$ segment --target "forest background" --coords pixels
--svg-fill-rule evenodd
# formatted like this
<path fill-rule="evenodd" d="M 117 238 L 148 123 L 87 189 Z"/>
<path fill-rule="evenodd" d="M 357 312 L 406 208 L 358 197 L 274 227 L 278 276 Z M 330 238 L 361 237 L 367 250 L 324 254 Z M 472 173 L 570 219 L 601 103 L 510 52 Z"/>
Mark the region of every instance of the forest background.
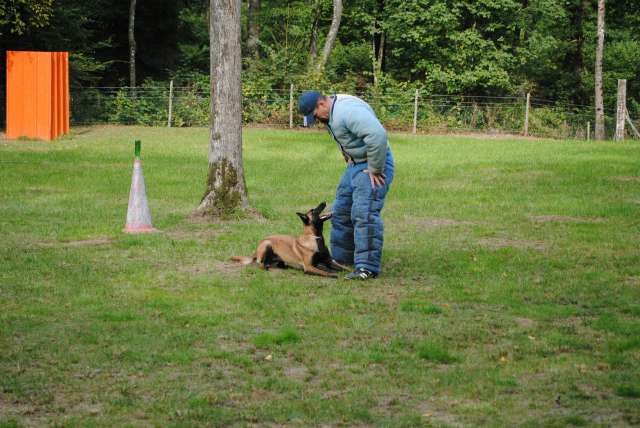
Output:
<path fill-rule="evenodd" d="M 321 73 L 316 70 L 332 20 L 333 0 L 250 0 L 243 2 L 242 26 L 244 119 L 246 123 L 286 123 L 291 84 L 297 92 L 308 88 L 353 93 L 386 105 L 376 106 L 389 127 L 411 121 L 415 90 L 424 98 L 446 96 L 447 114 L 462 106 L 475 127 L 521 127 L 521 101 L 528 92 L 543 110 L 538 115 L 550 128 L 567 127 L 567 119 L 578 113 L 580 126 L 593 118 L 597 1 L 589 0 L 345 0 L 342 4 L 341 22 L 331 54 Z M 208 125 L 209 75 L 208 0 L 137 0 L 135 7 L 135 85 L 130 78 L 129 24 L 131 0 L 10 0 L 0 6 L 0 30 L 3 45 L 0 78 L 5 80 L 5 50 L 38 50 L 69 51 L 73 123 L 110 122 L 144 124 L 166 123 L 169 80 L 173 80 L 180 102 L 176 103 L 173 126 Z M 628 0 L 607 1 L 604 61 L 605 114 L 614 117 L 617 79 L 627 79 L 627 105 L 633 119 L 640 115 L 640 18 L 640 2 Z M 519 110 L 498 112 L 507 118 L 489 118 L 475 111 L 500 100 L 507 100 Z M 453 122 L 462 120 L 459 113 L 456 117 L 439 117 L 438 121 Z M 133 96 L 127 86 L 138 86 L 138 97 Z M 606 120 L 609 131 L 614 121 Z"/>

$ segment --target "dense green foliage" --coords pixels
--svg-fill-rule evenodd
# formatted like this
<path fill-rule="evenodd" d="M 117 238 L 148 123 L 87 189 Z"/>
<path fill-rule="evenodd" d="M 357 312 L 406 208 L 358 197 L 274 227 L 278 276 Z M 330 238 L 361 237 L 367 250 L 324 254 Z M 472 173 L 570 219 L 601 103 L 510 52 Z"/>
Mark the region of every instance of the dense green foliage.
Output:
<path fill-rule="evenodd" d="M 247 91 L 287 90 L 290 84 L 361 93 L 371 91 L 381 94 L 402 88 L 408 93 L 417 88 L 431 94 L 513 96 L 531 92 L 534 97 L 564 104 L 593 105 L 596 0 L 345 0 L 343 17 L 337 40 L 324 75 L 320 78 L 309 75 L 312 39 L 320 51 L 331 20 L 332 0 L 262 0 L 260 8 L 249 17 L 247 3 L 243 4 L 244 85 Z M 54 0 L 51 11 L 45 8 L 52 1 L 27 2 L 13 0 L 8 3 L 19 17 L 0 20 L 4 45 L 9 49 L 67 50 L 71 52 L 72 82 L 74 88 L 92 86 L 122 86 L 128 84 L 128 52 L 127 25 L 129 0 Z M 189 86 L 208 78 L 208 0 L 143 0 L 139 2 L 136 17 L 137 81 L 167 82 L 172 77 L 178 86 Z M 640 3 L 635 0 L 607 1 L 604 75 L 606 108 L 610 115 L 614 107 L 617 78 L 627 78 L 630 109 L 635 116 L 640 110 Z M 259 28 L 256 48 L 247 46 L 248 29 L 252 24 Z M 24 25 L 25 18 L 39 11 L 38 17 L 31 26 Z M 33 12 L 25 4 L 40 4 L 44 7 Z M 378 85 L 372 89 L 375 75 Z"/>
<path fill-rule="evenodd" d="M 5 32 L 21 35 L 29 28 L 40 28 L 48 24 L 50 18 L 53 12 L 52 7 L 54 0 L 4 0 L 0 5 L 0 36 Z"/>
<path fill-rule="evenodd" d="M 522 131 L 524 112 L 524 99 L 519 97 L 483 98 L 468 96 L 454 96 L 425 98 L 426 91 L 422 90 L 416 123 L 418 132 L 438 132 L 477 131 L 489 133 L 518 133 Z M 137 95 L 133 98 L 128 88 L 101 89 L 86 89 L 76 92 L 72 104 L 73 125 L 104 123 L 135 124 L 151 126 L 166 126 L 168 118 L 169 90 L 164 82 L 147 80 L 137 90 Z M 543 137 L 586 139 L 586 123 L 593 120 L 593 110 L 587 107 L 555 106 L 534 99 L 529 116 L 529 135 Z M 387 84 L 383 95 L 372 85 L 361 92 L 361 96 L 370 102 L 387 129 L 408 131 L 412 128 L 414 112 L 414 91 L 408 90 L 405 84 Z M 243 122 L 249 124 L 262 124 L 277 127 L 289 126 L 289 92 L 259 88 L 246 81 L 243 90 Z M 208 126 L 209 102 L 208 79 L 202 76 L 188 86 L 175 88 L 172 104 L 172 126 Z M 294 110 L 294 124 L 302 123 L 302 117 Z M 610 133 L 613 126 L 613 118 L 608 115 L 606 123 Z"/>

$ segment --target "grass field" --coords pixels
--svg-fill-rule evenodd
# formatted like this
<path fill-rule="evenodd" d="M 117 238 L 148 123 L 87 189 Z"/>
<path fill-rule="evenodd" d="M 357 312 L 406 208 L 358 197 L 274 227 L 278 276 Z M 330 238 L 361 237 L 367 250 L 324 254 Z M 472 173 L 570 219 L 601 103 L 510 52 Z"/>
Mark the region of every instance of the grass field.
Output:
<path fill-rule="evenodd" d="M 249 255 L 260 238 L 271 233 L 299 233 L 301 224 L 294 211 L 305 210 L 324 200 L 330 203 L 344 164 L 335 145 L 325 133 L 250 129 L 245 131 L 245 165 L 251 201 L 266 220 L 241 219 L 209 223 L 189 218 L 203 192 L 207 163 L 207 130 L 109 127 L 80 129 L 58 142 L 0 141 L 0 426 L 421 426 L 448 427 L 471 426 L 631 426 L 640 424 L 640 144 L 391 135 L 397 174 L 384 209 L 385 237 L 382 278 L 365 284 L 313 277 L 292 270 L 267 272 L 228 264 L 230 255 Z M 123 234 L 131 174 L 134 137 L 141 139 L 145 181 L 157 235 L 129 236 Z"/>

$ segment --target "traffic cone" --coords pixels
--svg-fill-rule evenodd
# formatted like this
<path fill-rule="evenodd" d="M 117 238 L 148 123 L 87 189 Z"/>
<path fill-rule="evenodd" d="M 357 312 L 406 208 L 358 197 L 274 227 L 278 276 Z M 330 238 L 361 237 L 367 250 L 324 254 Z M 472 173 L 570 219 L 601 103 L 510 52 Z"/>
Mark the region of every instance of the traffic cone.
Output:
<path fill-rule="evenodd" d="M 151 216 L 147 201 L 146 192 L 141 161 L 140 157 L 141 141 L 135 140 L 135 154 L 132 179 L 129 198 L 127 216 L 124 232 L 132 234 L 155 232 L 156 230 L 152 225 Z"/>

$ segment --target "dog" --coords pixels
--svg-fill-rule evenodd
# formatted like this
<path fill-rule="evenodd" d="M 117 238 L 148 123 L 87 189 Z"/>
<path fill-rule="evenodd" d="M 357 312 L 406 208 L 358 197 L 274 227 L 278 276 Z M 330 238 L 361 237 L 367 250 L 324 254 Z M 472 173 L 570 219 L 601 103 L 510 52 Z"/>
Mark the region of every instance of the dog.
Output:
<path fill-rule="evenodd" d="M 238 256 L 231 257 L 231 260 L 246 265 L 256 263 L 266 270 L 274 266 L 280 268 L 292 267 L 302 269 L 304 273 L 332 277 L 336 277 L 335 272 L 347 270 L 348 269 L 332 259 L 329 251 L 325 244 L 323 234 L 323 223 L 331 218 L 333 213 L 321 214 L 327 204 L 323 201 L 315 208 L 311 209 L 306 213 L 296 213 L 303 222 L 303 234 L 299 236 L 283 235 L 271 235 L 260 241 L 254 254 L 248 257 Z"/>

